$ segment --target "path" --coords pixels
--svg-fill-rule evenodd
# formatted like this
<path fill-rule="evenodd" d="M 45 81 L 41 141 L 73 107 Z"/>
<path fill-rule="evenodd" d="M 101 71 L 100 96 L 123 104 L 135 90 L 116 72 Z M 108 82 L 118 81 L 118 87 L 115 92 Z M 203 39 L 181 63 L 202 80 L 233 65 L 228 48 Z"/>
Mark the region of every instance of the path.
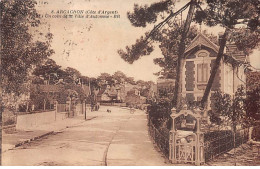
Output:
<path fill-rule="evenodd" d="M 101 107 L 100 111 L 96 112 L 90 112 L 95 114 L 96 118 L 74 126 L 32 142 L 21 146 L 12 150 L 7 151 L 2 154 L 2 165 L 61 165 L 59 166 L 75 165 L 79 166 L 84 165 L 90 166 L 109 165 L 109 166 L 128 165 L 132 166 L 137 165 L 139 166 L 144 165 L 166 165 L 162 156 L 155 149 L 148 135 L 146 114 L 142 111 L 137 111 L 131 115 L 129 110 L 115 107 L 110 107 L 111 113 L 106 112 L 107 107 Z"/>

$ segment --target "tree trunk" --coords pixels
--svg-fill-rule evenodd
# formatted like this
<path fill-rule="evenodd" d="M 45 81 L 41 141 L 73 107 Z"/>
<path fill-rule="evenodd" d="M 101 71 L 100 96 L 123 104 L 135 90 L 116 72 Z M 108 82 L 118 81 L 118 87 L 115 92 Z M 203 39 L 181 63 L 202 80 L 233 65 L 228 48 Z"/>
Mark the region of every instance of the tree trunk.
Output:
<path fill-rule="evenodd" d="M 189 10 L 187 16 L 182 34 L 181 40 L 178 52 L 178 57 L 176 71 L 176 77 L 175 86 L 174 97 L 172 101 L 174 107 L 176 107 L 176 109 L 179 109 L 181 105 L 181 101 L 182 83 L 182 78 L 183 68 L 185 60 L 184 56 L 185 48 L 185 40 L 189 31 L 190 26 L 193 16 L 195 8 L 196 2 L 196 0 L 191 0 L 191 2 Z"/>
<path fill-rule="evenodd" d="M 212 69 L 209 80 L 208 81 L 204 94 L 201 101 L 201 106 L 204 110 L 205 107 L 205 103 L 207 103 L 208 97 L 214 81 L 214 79 L 219 68 L 221 59 L 223 57 L 224 49 L 226 45 L 227 37 L 229 32 L 228 29 L 226 29 L 224 34 L 220 40 L 220 46 L 215 63 Z"/>

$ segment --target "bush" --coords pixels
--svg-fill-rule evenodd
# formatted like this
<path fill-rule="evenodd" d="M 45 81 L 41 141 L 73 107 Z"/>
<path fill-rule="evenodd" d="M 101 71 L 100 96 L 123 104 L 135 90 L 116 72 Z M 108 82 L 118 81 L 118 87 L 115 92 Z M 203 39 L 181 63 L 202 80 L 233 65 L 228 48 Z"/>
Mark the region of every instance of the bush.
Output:
<path fill-rule="evenodd" d="M 156 128 L 166 127 L 169 131 L 171 128 L 172 120 L 170 116 L 171 114 L 171 102 L 167 99 L 161 99 L 156 102 L 152 102 L 147 108 L 147 109 L 149 116 L 149 117 L 152 121 L 152 122 Z"/>

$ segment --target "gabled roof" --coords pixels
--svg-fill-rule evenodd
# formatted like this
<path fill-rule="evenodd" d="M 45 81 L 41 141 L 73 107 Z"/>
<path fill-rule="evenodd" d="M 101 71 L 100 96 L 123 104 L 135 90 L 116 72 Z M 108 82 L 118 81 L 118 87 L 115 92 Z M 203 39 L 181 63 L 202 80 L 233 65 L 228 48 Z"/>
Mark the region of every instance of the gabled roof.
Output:
<path fill-rule="evenodd" d="M 246 56 L 243 51 L 239 51 L 236 46 L 235 44 L 227 44 L 226 47 L 226 52 L 224 55 L 224 60 L 229 63 L 234 64 L 240 65 L 238 64 L 246 61 Z M 191 50 L 197 46 L 202 45 L 212 49 L 217 53 L 218 53 L 219 47 L 212 42 L 205 36 L 203 34 L 199 33 L 192 41 L 189 46 L 186 47 L 185 53 L 189 52 Z"/>
<path fill-rule="evenodd" d="M 103 88 L 100 90 L 99 91 L 97 95 L 99 95 L 99 96 L 103 94 L 106 94 L 110 97 L 117 97 L 117 91 L 113 88 L 109 89 L 105 88 Z"/>
<path fill-rule="evenodd" d="M 191 42 L 186 48 L 185 53 L 186 53 L 194 48 L 199 45 L 203 45 L 214 50 L 216 52 L 218 52 L 219 47 L 212 42 L 206 37 L 201 33 L 199 33 Z"/>
<path fill-rule="evenodd" d="M 246 56 L 244 52 L 239 50 L 238 49 L 236 45 L 234 44 L 227 44 L 226 47 L 226 54 L 233 57 L 234 59 L 241 62 L 245 62 L 246 60 Z"/>
<path fill-rule="evenodd" d="M 109 87 L 111 88 L 107 90 L 108 95 L 111 97 L 116 97 L 117 96 L 117 92 L 116 87 L 112 86 L 113 87 Z"/>

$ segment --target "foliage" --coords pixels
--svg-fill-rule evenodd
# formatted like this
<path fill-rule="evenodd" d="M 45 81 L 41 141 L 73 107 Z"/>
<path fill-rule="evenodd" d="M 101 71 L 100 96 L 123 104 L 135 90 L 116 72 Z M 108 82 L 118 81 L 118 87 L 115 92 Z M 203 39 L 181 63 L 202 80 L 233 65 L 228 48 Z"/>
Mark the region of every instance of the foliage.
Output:
<path fill-rule="evenodd" d="M 118 50 L 118 54 L 120 55 L 122 59 L 131 64 L 135 61 L 139 59 L 139 58 L 143 56 L 148 55 L 154 50 L 154 46 L 150 43 L 147 43 L 146 38 L 147 40 L 148 34 L 147 32 L 145 36 L 146 37 L 142 36 L 136 40 L 136 43 L 129 47 L 130 46 L 126 46 L 126 52 L 122 50 L 123 49 Z"/>
<path fill-rule="evenodd" d="M 207 99 L 216 73 L 215 73 L 219 66 L 219 62 L 222 57 L 227 38 L 232 43 L 236 44 L 238 48 L 248 54 L 256 47 L 259 45 L 259 6 L 257 0 L 243 0 L 239 1 L 235 0 L 226 1 L 222 0 L 206 0 L 206 7 L 204 10 L 198 5 L 202 4 L 195 2 L 198 9 L 193 19 L 197 22 L 200 23 L 204 22 L 207 26 L 214 26 L 219 25 L 227 29 L 218 53 L 218 58 L 214 67 L 208 84 L 202 100 L 203 104 Z M 126 46 L 126 52 L 121 49 L 118 52 L 122 59 L 129 63 L 132 63 L 140 58 L 141 56 L 148 55 L 152 52 L 154 47 L 152 43 L 156 41 L 161 43 L 160 47 L 165 58 L 157 58 L 153 61 L 162 67 L 163 76 L 170 78 L 175 78 L 176 74 L 174 68 L 176 65 L 176 56 L 181 54 L 177 53 L 181 42 L 184 47 L 185 45 L 185 41 L 190 39 L 186 34 L 180 43 L 180 36 L 181 38 L 183 28 L 178 29 L 178 27 L 175 27 L 177 22 L 167 20 L 168 27 L 164 29 L 160 33 L 160 29 L 155 29 L 151 31 L 156 33 L 151 35 L 147 33 L 136 41 L 134 45 L 130 46 Z M 150 7 L 146 6 L 142 7 L 135 5 L 133 13 L 128 12 L 130 22 L 136 27 L 146 27 L 146 23 L 155 23 L 160 12 L 169 11 L 170 3 L 163 1 L 166 5 L 162 8 L 151 5 Z M 177 35 L 173 38 L 170 38 L 171 34 L 166 34 L 169 32 Z M 178 96 L 179 88 L 176 88 L 175 95 Z M 181 85 L 179 81 L 178 77 L 175 84 Z M 166 32 L 165 40 L 161 35 Z M 172 26 L 174 31 L 170 31 Z M 239 28 L 235 27 L 239 25 L 241 26 Z M 172 43 L 174 45 L 168 45 Z M 158 76 L 161 73 L 157 73 Z"/>
<path fill-rule="evenodd" d="M 257 88 L 256 88 L 250 91 L 247 91 L 247 97 L 245 101 L 245 106 L 246 106 L 245 108 L 247 113 L 248 114 L 246 115 L 254 120 L 260 120 L 260 87 L 259 87 Z"/>
<path fill-rule="evenodd" d="M 166 78 L 176 78 L 176 72 L 175 67 L 176 69 L 178 51 L 181 40 L 181 36 L 183 28 L 183 24 L 176 20 L 170 20 L 165 24 L 165 28 L 156 30 L 155 34 L 151 35 L 147 33 L 143 36 L 136 40 L 136 43 L 130 46 L 126 46 L 126 50 L 124 52 L 121 48 L 118 52 L 122 59 L 131 64 L 136 60 L 143 56 L 148 55 L 154 50 L 154 43 L 158 42 L 161 50 L 164 57 L 154 59 L 154 63 L 162 67 L 161 71 L 154 75 L 160 75 Z M 132 24 L 137 27 L 141 24 L 144 28 L 146 25 L 146 23 L 155 23 L 150 21 L 148 14 L 141 15 L 137 15 L 138 11 L 141 13 L 145 11 L 145 13 L 150 12 L 151 15 L 155 15 L 153 6 L 152 11 L 147 10 L 148 6 L 144 7 L 140 7 L 140 8 L 135 5 L 133 13 L 133 18 L 129 19 Z M 192 26 L 185 39 L 184 44 L 188 45 L 198 32 L 197 26 Z M 217 43 L 216 37 L 209 34 L 204 31 L 203 33 L 215 42 Z M 158 8 L 158 11 L 162 12 L 164 11 L 168 11 L 168 8 Z M 167 3 L 169 8 L 171 2 L 164 1 L 160 3 Z M 147 40 L 150 35 L 151 40 L 149 41 Z M 156 12 L 156 16 L 160 15 Z"/>
<path fill-rule="evenodd" d="M 260 37 L 260 29 L 253 30 L 241 28 L 238 28 L 236 29 L 229 34 L 231 34 L 229 40 L 230 42 L 234 42 L 239 50 L 243 51 L 246 55 L 247 55 L 251 54 L 253 49 L 255 49 L 259 47 Z M 259 26 L 258 27 L 259 29 Z"/>
<path fill-rule="evenodd" d="M 159 43 L 159 47 L 161 50 L 163 57 L 161 58 L 156 58 L 154 59 L 154 63 L 160 66 L 162 69 L 159 74 L 164 77 L 167 78 L 174 79 L 176 76 L 176 71 L 178 50 L 180 45 L 181 39 L 181 34 L 184 26 L 177 22 L 173 21 L 168 23 L 168 27 L 160 30 L 159 31 L 155 40 L 155 41 Z M 187 45 L 194 39 L 198 32 L 198 30 L 196 26 L 192 26 L 190 29 L 184 42 L 186 46 Z"/>
<path fill-rule="evenodd" d="M 49 81 L 49 84 L 53 84 L 57 83 L 60 78 L 64 77 L 65 73 L 62 69 L 61 71 L 61 66 L 57 65 L 55 61 L 51 59 L 47 59 L 44 64 L 40 65 L 41 66 L 36 67 L 33 73 L 33 75 L 37 76 L 38 77 L 42 77 L 44 79 Z"/>
<path fill-rule="evenodd" d="M 246 78 L 246 83 L 247 91 L 250 91 L 255 89 L 260 88 L 260 72 L 248 72 Z"/>
<path fill-rule="evenodd" d="M 171 103 L 169 99 L 165 98 L 163 99 L 157 99 L 157 101 L 155 102 L 153 102 L 149 105 L 147 110 L 148 110 L 149 117 L 151 118 L 152 122 L 155 126 L 157 128 L 164 127 L 170 130 L 171 129 L 171 125 L 172 121 L 170 116 L 171 112 Z"/>
<path fill-rule="evenodd" d="M 33 76 L 30 78 L 32 82 L 32 84 L 44 84 L 44 79 L 41 77 L 37 76 Z"/>
<path fill-rule="evenodd" d="M 82 100 L 86 99 L 87 96 L 83 89 L 79 86 L 74 84 L 68 83 L 70 84 L 65 84 L 64 87 L 66 88 L 64 88 L 66 92 L 64 93 L 66 93 L 66 97 L 75 98 L 76 98 L 82 101 Z"/>
<path fill-rule="evenodd" d="M 215 124 L 220 125 L 224 123 L 224 122 L 228 122 L 230 124 L 234 123 L 235 124 L 252 125 L 256 120 L 260 120 L 259 113 L 260 115 L 260 95 L 259 74 L 256 72 L 251 72 L 247 77 L 247 91 L 245 91 L 244 87 L 240 87 L 237 91 L 234 98 L 232 99 L 230 95 L 228 94 L 217 92 L 214 95 L 214 103 L 215 101 L 214 109 L 209 112 L 211 122 Z"/>
<path fill-rule="evenodd" d="M 109 73 L 101 73 L 100 76 L 97 77 L 98 83 L 99 81 L 100 86 L 105 86 L 103 85 L 109 84 L 110 85 L 114 83 L 113 78 Z"/>
<path fill-rule="evenodd" d="M 233 0 L 226 1 L 222 0 L 206 0 L 207 7 L 203 10 L 197 10 L 194 19 L 196 22 L 200 23 L 202 22 L 209 26 L 214 26 L 219 25 L 223 27 L 231 30 L 230 35 L 228 40 L 236 44 L 239 50 L 241 50 L 248 54 L 255 48 L 259 46 L 260 36 L 260 32 L 259 27 L 260 23 L 259 18 L 260 11 L 259 4 L 259 0 L 239 0 L 241 1 Z"/>
<path fill-rule="evenodd" d="M 140 6 L 137 4 L 134 5 L 134 10 L 132 13 L 128 11 L 127 14 L 128 18 L 134 27 L 146 27 L 146 23 L 150 23 L 148 24 L 155 23 L 157 20 L 158 14 L 161 12 L 168 10 L 171 4 L 171 0 L 165 0 L 160 2 L 154 3 L 149 6 L 148 5 Z"/>
<path fill-rule="evenodd" d="M 161 13 L 166 11 L 166 12 L 170 13 L 170 7 L 173 1 L 169 0 L 165 0 L 160 2 L 154 3 L 149 6 L 148 5 L 140 6 L 137 4 L 134 5 L 134 11 L 132 12 L 127 11 L 127 15 L 129 20 L 132 24 L 133 26 L 138 27 L 146 27 L 147 23 L 151 24 L 156 22 L 158 17 Z M 130 46 L 126 46 L 126 53 L 123 49 L 118 50 L 118 52 L 122 59 L 131 64 L 136 60 L 143 56 L 148 55 L 154 50 L 154 46 L 153 46 L 152 42 L 148 42 L 148 38 L 150 38 L 153 40 L 157 38 L 156 36 L 157 32 L 153 32 L 156 34 L 151 35 L 148 31 L 145 35 L 136 40 L 136 43 Z"/>
<path fill-rule="evenodd" d="M 77 81 L 77 83 L 79 82 L 78 79 L 81 75 L 81 73 L 77 70 L 73 68 L 69 67 L 68 66 L 65 70 L 66 76 L 64 78 L 64 82 L 68 83 L 69 84 L 75 84 Z"/>
<path fill-rule="evenodd" d="M 247 83 L 246 81 L 247 89 L 247 96 L 245 104 L 246 108 L 248 118 L 249 117 L 251 117 L 256 120 L 260 120 L 260 73 L 258 72 L 249 72 L 247 75 Z"/>
<path fill-rule="evenodd" d="M 1 43 L 2 51 L 1 49 L 2 81 L 3 93 L 7 94 L 14 93 L 18 95 L 25 92 L 25 88 L 24 84 L 27 80 L 29 72 L 33 69 L 33 66 L 37 66 L 45 59 L 54 53 L 54 51 L 50 49 L 50 42 L 52 38 L 52 34 L 47 33 L 45 37 L 38 35 L 42 37 L 43 41 L 33 41 L 33 34 L 30 32 L 32 27 L 38 27 L 41 23 L 35 8 L 36 1 L 32 0 L 26 0 L 22 1 L 18 0 L 4 0 L 0 2 L 1 12 L 1 20 L 0 24 L 1 30 Z"/>
<path fill-rule="evenodd" d="M 47 94 L 40 90 L 39 84 L 38 86 L 37 84 L 35 88 L 31 88 L 30 93 L 30 100 L 31 100 L 30 104 L 33 104 L 35 106 L 35 110 L 44 109 L 44 104 L 48 103 L 50 102 L 50 98 L 47 95 Z M 20 109 L 19 111 L 21 111 Z"/>
<path fill-rule="evenodd" d="M 237 90 L 233 99 L 231 95 L 219 92 L 215 92 L 213 95 L 214 101 L 214 108 L 210 114 L 209 113 L 211 122 L 220 125 L 220 124 L 224 124 L 232 126 L 234 130 L 236 130 L 236 126 L 240 124 L 240 125 L 244 125 L 248 123 L 245 108 L 245 101 L 246 97 L 245 88 L 241 85 Z"/>
<path fill-rule="evenodd" d="M 116 86 L 114 85 L 119 84 L 125 82 L 126 82 L 130 84 L 135 85 L 137 84 L 133 77 L 127 77 L 124 73 L 120 71 L 116 71 L 113 75 L 111 75 L 107 73 L 101 73 L 101 75 L 96 78 L 98 79 L 96 79 L 99 84 L 100 88 L 101 87 L 108 84 L 109 85 Z"/>
<path fill-rule="evenodd" d="M 112 76 L 114 80 L 115 79 L 118 83 L 122 83 L 121 82 L 125 81 L 125 80 L 127 77 L 124 73 L 120 71 L 116 71 Z"/>

